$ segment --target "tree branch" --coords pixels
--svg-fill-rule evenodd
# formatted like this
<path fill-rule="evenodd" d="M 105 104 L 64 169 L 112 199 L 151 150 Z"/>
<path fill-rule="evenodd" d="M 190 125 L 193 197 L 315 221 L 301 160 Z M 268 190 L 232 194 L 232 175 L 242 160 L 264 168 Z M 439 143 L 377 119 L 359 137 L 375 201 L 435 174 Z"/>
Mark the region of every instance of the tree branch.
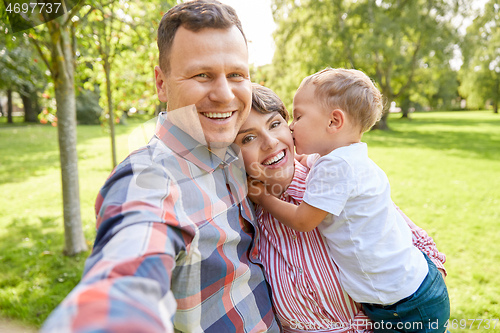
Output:
<path fill-rule="evenodd" d="M 406 83 L 399 91 L 394 97 L 395 98 L 399 97 L 410 85 L 412 82 L 413 76 L 415 71 L 417 54 L 420 48 L 421 44 L 421 36 L 420 36 L 415 49 L 414 53 L 412 57 L 412 66 L 410 75 Z"/>
<path fill-rule="evenodd" d="M 34 37 L 30 37 L 30 39 L 35 46 L 39 54 L 46 65 L 49 71 L 52 73 L 52 69 L 48 60 L 45 56 L 40 46 L 37 41 Z"/>
<path fill-rule="evenodd" d="M 74 7 L 72 9 L 68 14 L 67 12 L 67 17 L 63 24 L 62 25 L 63 28 L 70 22 L 72 18 L 83 6 L 85 4 L 85 0 L 79 0 L 79 3 Z"/>

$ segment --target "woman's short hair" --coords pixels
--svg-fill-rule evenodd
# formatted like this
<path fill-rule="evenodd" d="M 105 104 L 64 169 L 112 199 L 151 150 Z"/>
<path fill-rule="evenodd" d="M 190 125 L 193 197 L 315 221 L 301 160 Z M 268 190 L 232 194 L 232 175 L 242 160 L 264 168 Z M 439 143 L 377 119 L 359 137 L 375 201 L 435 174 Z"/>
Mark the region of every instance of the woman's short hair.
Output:
<path fill-rule="evenodd" d="M 278 96 L 270 89 L 266 87 L 260 85 L 256 83 L 252 83 L 252 108 L 258 112 L 262 114 L 266 114 L 274 112 L 278 112 L 287 122 L 289 119 L 289 114 L 284 104 Z"/>
<path fill-rule="evenodd" d="M 299 88 L 312 83 L 315 87 L 315 96 L 326 110 L 340 109 L 349 115 L 353 121 L 359 125 L 362 133 L 368 131 L 381 118 L 383 110 L 383 104 L 382 95 L 368 76 L 362 72 L 354 69 L 330 68 L 325 69 L 305 78 L 302 82 Z"/>
<path fill-rule="evenodd" d="M 235 25 L 242 34 L 246 42 L 241 23 L 234 9 L 227 5 L 215 0 L 196 0 L 179 4 L 171 8 L 162 18 L 158 28 L 157 41 L 159 52 L 159 59 L 160 67 L 165 74 L 168 74 L 170 70 L 170 55 L 173 42 L 177 30 L 181 26 L 191 31 L 196 32 L 205 28 L 228 29 Z"/>

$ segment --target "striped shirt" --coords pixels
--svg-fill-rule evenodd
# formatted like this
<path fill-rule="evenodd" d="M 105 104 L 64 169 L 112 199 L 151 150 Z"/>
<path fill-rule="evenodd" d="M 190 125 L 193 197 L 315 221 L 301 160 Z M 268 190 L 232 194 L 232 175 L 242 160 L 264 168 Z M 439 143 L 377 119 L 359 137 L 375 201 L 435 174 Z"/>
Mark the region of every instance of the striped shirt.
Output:
<path fill-rule="evenodd" d="M 360 332 L 371 329 L 371 324 L 361 309 L 360 305 L 354 302 L 342 288 L 338 277 L 339 273 L 337 266 L 330 257 L 326 244 L 317 228 L 309 232 L 297 232 L 280 223 L 258 205 L 255 210 L 259 222 L 260 236 L 258 241 L 260 257 L 266 271 L 266 278 L 272 289 L 273 301 L 276 311 L 281 321 L 285 332 L 298 332 L 302 331 L 317 332 Z M 398 209 L 410 227 L 412 234 L 413 244 L 428 255 L 439 268 L 444 269 L 445 256 L 438 251 L 432 238 L 428 236 L 426 232 L 417 226 Z M 295 172 L 293 181 L 279 199 L 299 205 L 305 191 L 305 182 L 309 169 L 295 161 Z"/>
<path fill-rule="evenodd" d="M 93 251 L 86 263 L 83 278 L 77 286 L 50 316 L 41 332 L 174 332 L 279 332 L 280 328 L 272 308 L 269 292 L 253 240 L 259 230 L 254 225 L 254 214 L 246 195 L 246 175 L 242 161 L 230 146 L 223 161 L 203 146 L 160 115 L 155 134 L 148 145 L 130 154 L 113 172 L 99 193 L 96 204 L 98 230 Z"/>

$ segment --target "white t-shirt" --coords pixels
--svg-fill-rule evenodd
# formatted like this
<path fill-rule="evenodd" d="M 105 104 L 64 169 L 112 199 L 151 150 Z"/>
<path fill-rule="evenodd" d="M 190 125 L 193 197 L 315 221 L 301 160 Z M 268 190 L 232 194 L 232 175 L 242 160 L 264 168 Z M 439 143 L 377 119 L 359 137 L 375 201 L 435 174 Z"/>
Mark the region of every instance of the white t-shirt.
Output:
<path fill-rule="evenodd" d="M 305 202 L 329 213 L 318 227 L 328 245 L 332 257 L 339 267 L 341 284 L 348 294 L 358 303 L 392 304 L 413 294 L 421 284 L 428 272 L 428 265 L 421 251 L 412 245 L 411 231 L 401 215 L 397 212 L 390 196 L 390 186 L 386 175 L 368 156 L 366 143 L 356 143 L 349 146 L 339 148 L 318 159 L 312 168 L 306 181 Z"/>

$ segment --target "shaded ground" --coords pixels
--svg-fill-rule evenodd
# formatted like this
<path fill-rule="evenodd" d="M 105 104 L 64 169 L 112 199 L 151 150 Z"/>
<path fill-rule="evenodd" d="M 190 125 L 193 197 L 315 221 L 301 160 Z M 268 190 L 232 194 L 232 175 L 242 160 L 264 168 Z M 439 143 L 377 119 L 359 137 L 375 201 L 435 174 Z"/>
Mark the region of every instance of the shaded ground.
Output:
<path fill-rule="evenodd" d="M 20 324 L 14 321 L 2 318 L 0 318 L 0 333 L 33 333 L 37 332 L 37 329 Z"/>

